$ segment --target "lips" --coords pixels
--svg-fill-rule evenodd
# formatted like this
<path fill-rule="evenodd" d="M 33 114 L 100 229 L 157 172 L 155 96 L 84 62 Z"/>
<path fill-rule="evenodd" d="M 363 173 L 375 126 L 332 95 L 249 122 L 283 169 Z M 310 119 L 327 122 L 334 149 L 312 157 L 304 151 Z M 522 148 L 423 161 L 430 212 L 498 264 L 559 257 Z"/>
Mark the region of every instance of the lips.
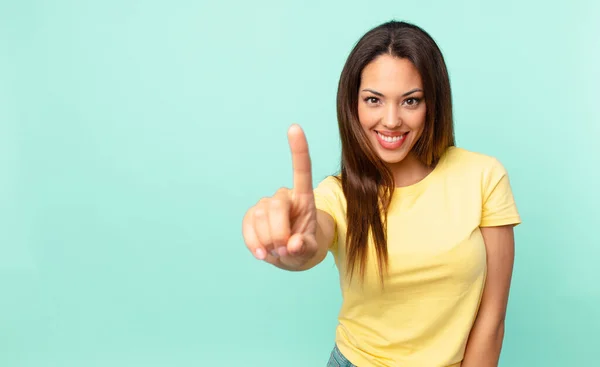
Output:
<path fill-rule="evenodd" d="M 400 148 L 406 139 L 409 132 L 397 132 L 379 131 L 375 131 L 376 138 L 381 146 L 385 149 L 392 150 Z"/>

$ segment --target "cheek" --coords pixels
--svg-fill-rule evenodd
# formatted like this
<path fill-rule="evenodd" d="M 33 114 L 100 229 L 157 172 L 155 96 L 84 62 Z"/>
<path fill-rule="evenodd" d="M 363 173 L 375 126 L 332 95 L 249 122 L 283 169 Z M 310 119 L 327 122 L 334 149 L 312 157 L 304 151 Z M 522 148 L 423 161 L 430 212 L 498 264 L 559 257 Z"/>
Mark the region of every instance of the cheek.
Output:
<path fill-rule="evenodd" d="M 422 111 L 418 111 L 414 114 L 410 120 L 409 124 L 412 130 L 418 131 L 420 132 L 424 129 L 426 117 L 426 112 L 424 108 Z"/>
<path fill-rule="evenodd" d="M 378 118 L 373 112 L 374 111 L 367 109 L 369 108 L 360 107 L 359 105 L 358 112 L 358 117 L 362 127 L 367 131 L 374 127 L 377 124 Z"/>

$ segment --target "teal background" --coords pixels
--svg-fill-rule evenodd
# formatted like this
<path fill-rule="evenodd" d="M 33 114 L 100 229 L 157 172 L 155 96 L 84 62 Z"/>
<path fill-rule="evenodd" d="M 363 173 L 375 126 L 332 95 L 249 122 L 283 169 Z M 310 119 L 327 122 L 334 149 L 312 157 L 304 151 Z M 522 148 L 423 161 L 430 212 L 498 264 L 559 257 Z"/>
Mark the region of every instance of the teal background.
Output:
<path fill-rule="evenodd" d="M 246 250 L 241 235 L 241 219 L 247 208 L 282 185 L 291 185 L 291 164 L 285 131 L 293 121 L 304 126 L 312 154 L 315 183 L 337 169 L 339 154 L 335 107 L 337 81 L 346 56 L 360 36 L 370 28 L 393 18 L 417 23 L 433 35 L 443 50 L 451 75 L 459 146 L 497 156 L 507 166 L 524 223 L 517 230 L 517 255 L 501 366 L 587 366 L 595 364 L 600 324 L 600 272 L 598 143 L 600 116 L 598 110 L 600 7 L 595 1 L 327 1 L 65 1 L 4 0 L 0 6 L 0 366 L 236 366 L 323 366 L 332 347 L 340 297 L 337 272 L 331 258 L 306 273 L 287 273 L 255 260 Z"/>

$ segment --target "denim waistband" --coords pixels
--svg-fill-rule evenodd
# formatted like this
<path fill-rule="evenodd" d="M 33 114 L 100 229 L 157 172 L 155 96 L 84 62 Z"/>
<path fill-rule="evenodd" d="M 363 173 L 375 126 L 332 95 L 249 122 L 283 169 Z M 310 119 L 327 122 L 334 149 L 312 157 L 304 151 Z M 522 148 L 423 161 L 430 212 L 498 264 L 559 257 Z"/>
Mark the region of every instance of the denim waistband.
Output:
<path fill-rule="evenodd" d="M 345 357 L 343 355 L 336 345 L 335 345 L 330 355 L 329 361 L 328 362 L 327 367 L 357 367 L 353 364 Z"/>

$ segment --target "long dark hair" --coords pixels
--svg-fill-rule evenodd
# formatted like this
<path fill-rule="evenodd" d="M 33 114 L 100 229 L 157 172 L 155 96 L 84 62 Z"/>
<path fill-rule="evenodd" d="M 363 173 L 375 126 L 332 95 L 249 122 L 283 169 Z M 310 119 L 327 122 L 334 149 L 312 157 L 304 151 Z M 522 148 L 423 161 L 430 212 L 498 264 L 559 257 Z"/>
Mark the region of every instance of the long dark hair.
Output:
<path fill-rule="evenodd" d="M 393 175 L 371 146 L 358 118 L 358 95 L 362 72 L 365 66 L 381 55 L 385 54 L 410 60 L 419 72 L 423 83 L 426 108 L 426 121 L 422 135 L 414 146 L 412 152 L 420 161 L 429 167 L 434 167 L 448 147 L 455 145 L 452 112 L 451 92 L 448 73 L 442 53 L 430 35 L 416 25 L 398 21 L 389 21 L 370 30 L 358 41 L 350 53 L 342 71 L 338 86 L 337 99 L 337 115 L 342 148 L 341 167 L 341 182 L 347 205 L 347 225 L 346 244 L 347 266 L 350 279 L 358 267 L 360 277 L 364 278 L 367 262 L 369 234 L 372 238 L 377 256 L 379 275 L 382 282 L 388 267 L 387 236 L 387 212 L 395 186 Z"/>

